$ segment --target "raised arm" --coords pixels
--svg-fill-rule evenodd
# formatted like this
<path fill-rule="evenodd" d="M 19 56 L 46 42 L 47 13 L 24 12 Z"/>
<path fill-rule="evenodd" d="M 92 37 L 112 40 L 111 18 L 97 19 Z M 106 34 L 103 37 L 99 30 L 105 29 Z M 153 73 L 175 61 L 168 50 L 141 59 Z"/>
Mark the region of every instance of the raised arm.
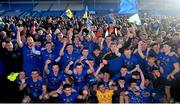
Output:
<path fill-rule="evenodd" d="M 95 77 L 97 77 L 100 71 L 104 66 L 104 63 L 100 63 L 100 65 L 95 73 Z"/>
<path fill-rule="evenodd" d="M 140 68 L 137 70 L 140 74 L 141 80 L 140 88 L 144 89 L 142 88 L 144 88 L 145 80 L 144 75 L 141 69 Z"/>
<path fill-rule="evenodd" d="M 88 95 L 88 91 L 86 90 L 84 90 L 83 93 L 83 95 L 80 95 L 79 94 L 78 99 L 82 99 L 82 100 L 86 99 Z"/>
<path fill-rule="evenodd" d="M 68 42 L 64 40 L 63 42 L 63 46 L 60 51 L 59 54 L 60 57 L 64 55 L 64 51 L 67 43 Z"/>
<path fill-rule="evenodd" d="M 72 75 L 73 72 L 70 70 L 70 66 L 73 65 L 74 62 L 72 61 L 71 60 L 67 66 L 66 65 L 65 72 L 67 74 Z"/>
<path fill-rule="evenodd" d="M 44 68 L 44 72 L 45 70 L 46 74 L 49 74 L 50 73 L 48 67 L 48 66 L 51 62 L 51 60 L 46 60 Z"/>
<path fill-rule="evenodd" d="M 84 61 L 87 63 L 89 67 L 88 72 L 88 74 L 90 74 L 94 72 L 94 68 L 92 64 L 90 64 L 88 60 Z"/>
<path fill-rule="evenodd" d="M 21 30 L 20 27 L 17 26 L 17 37 L 16 35 L 17 42 L 19 46 L 19 47 L 23 47 L 23 41 L 22 43 L 20 34 Z"/>
<path fill-rule="evenodd" d="M 28 85 L 25 83 L 25 79 L 24 78 L 21 82 L 20 86 L 19 87 L 20 92 L 21 91 Z"/>
<path fill-rule="evenodd" d="M 141 40 L 138 44 L 138 52 L 141 58 L 144 59 L 145 59 L 145 57 L 142 51 L 141 44 L 142 46 L 142 42 Z"/>

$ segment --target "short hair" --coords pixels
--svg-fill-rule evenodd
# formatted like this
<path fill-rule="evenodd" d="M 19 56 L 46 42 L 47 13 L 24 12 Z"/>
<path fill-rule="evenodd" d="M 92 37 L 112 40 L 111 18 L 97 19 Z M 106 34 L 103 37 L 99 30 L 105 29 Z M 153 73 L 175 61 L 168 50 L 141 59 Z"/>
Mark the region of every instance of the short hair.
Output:
<path fill-rule="evenodd" d="M 103 72 L 103 74 L 108 73 L 110 76 L 110 72 L 106 70 L 106 71 Z"/>
<path fill-rule="evenodd" d="M 30 72 L 32 73 L 33 72 L 37 72 L 39 75 L 39 71 L 36 69 L 34 69 Z"/>
<path fill-rule="evenodd" d="M 69 84 L 64 84 L 63 86 L 63 90 L 65 90 L 67 88 L 71 88 L 73 87 Z"/>
<path fill-rule="evenodd" d="M 33 40 L 32 36 L 28 35 L 27 34 L 26 39 L 28 38 L 32 38 Z"/>
<path fill-rule="evenodd" d="M 125 82 L 125 77 L 122 77 L 122 76 L 118 79 L 120 80 L 124 80 Z"/>
<path fill-rule="evenodd" d="M 99 87 L 100 86 L 105 84 L 102 82 L 98 82 L 98 89 Z"/>
<path fill-rule="evenodd" d="M 67 44 L 66 47 L 67 47 L 71 45 L 73 46 L 73 44 Z"/>
<path fill-rule="evenodd" d="M 60 64 L 56 62 L 55 62 L 51 65 L 53 66 L 57 65 L 60 69 Z"/>
<path fill-rule="evenodd" d="M 11 43 L 13 42 L 10 41 L 5 41 L 6 44 Z"/>
<path fill-rule="evenodd" d="M 137 80 L 133 78 L 130 79 L 130 84 L 133 83 L 137 83 Z"/>
<path fill-rule="evenodd" d="M 150 53 L 147 57 L 147 59 L 154 58 L 156 57 L 151 54 Z"/>
<path fill-rule="evenodd" d="M 179 36 L 180 34 L 179 32 L 176 32 L 172 35 L 175 36 Z"/>
<path fill-rule="evenodd" d="M 156 43 L 152 43 L 150 46 L 152 47 L 156 45 L 159 45 L 159 43 L 155 42 Z"/>
<path fill-rule="evenodd" d="M 88 47 L 84 47 L 83 50 L 88 50 Z"/>
<path fill-rule="evenodd" d="M 80 63 L 76 63 L 76 66 L 82 66 L 82 63 L 78 62 Z"/>
<path fill-rule="evenodd" d="M 112 42 L 111 45 L 118 45 L 114 42 Z"/>
<path fill-rule="evenodd" d="M 171 47 L 172 47 L 172 43 L 168 41 L 169 42 L 164 42 L 163 45 L 167 45 Z"/>
<path fill-rule="evenodd" d="M 124 68 L 128 69 L 127 68 L 125 65 L 121 67 L 121 69 Z"/>
<path fill-rule="evenodd" d="M 101 47 L 97 46 L 95 47 L 94 47 L 93 51 L 98 50 L 100 50 L 100 48 Z"/>
<path fill-rule="evenodd" d="M 46 41 L 45 44 L 45 45 L 48 44 L 52 44 L 52 42 L 50 42 Z"/>

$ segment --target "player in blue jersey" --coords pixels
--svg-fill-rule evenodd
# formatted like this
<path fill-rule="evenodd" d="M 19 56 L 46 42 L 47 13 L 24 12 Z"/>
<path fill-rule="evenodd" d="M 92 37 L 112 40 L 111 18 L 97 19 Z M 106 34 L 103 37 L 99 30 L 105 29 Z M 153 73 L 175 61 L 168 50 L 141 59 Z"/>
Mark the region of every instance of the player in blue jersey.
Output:
<path fill-rule="evenodd" d="M 165 81 L 162 76 L 160 72 L 159 68 L 155 67 L 156 68 L 153 68 L 152 72 L 153 76 L 152 80 L 153 88 L 153 92 L 152 95 L 154 104 L 155 103 L 167 103 L 165 91 L 165 86 L 164 88 L 165 84 Z"/>
<path fill-rule="evenodd" d="M 82 47 L 83 49 L 83 45 L 81 43 L 80 38 L 78 34 L 75 34 L 75 35 L 73 43 L 74 52 L 78 54 L 79 52 L 80 54 Z"/>
<path fill-rule="evenodd" d="M 65 78 L 65 74 L 60 71 L 59 64 L 55 63 L 51 66 L 53 67 L 49 69 L 48 66 L 51 62 L 52 64 L 51 60 L 47 60 L 44 68 L 45 73 L 47 74 L 47 79 L 46 77 L 47 81 L 47 92 L 48 92 L 51 99 L 54 99 L 51 97 L 53 97 L 57 94 L 56 91 L 63 83 L 63 82 Z"/>
<path fill-rule="evenodd" d="M 60 55 L 61 56 L 60 63 L 62 65 L 62 69 L 65 70 L 66 67 L 70 61 L 74 61 L 75 62 L 79 56 L 79 54 L 75 53 L 74 53 L 73 49 L 73 45 L 71 44 L 67 44 L 66 46 L 66 50 L 64 50 L 65 48 L 65 44 L 61 50 Z"/>
<path fill-rule="evenodd" d="M 165 90 L 168 102 L 170 101 L 171 97 L 170 90 L 174 82 L 174 81 L 176 74 L 179 75 L 177 74 L 179 71 L 179 64 L 176 56 L 174 54 L 172 57 L 171 52 L 172 52 L 171 49 L 171 43 L 168 43 L 168 42 L 164 44 L 163 47 L 163 52 L 165 52 L 161 55 L 159 59 L 160 59 L 160 63 L 162 76 L 164 78 L 166 86 L 165 85 Z"/>
<path fill-rule="evenodd" d="M 135 69 L 140 67 L 138 63 L 138 60 L 136 59 L 137 58 L 132 55 L 132 51 L 129 49 L 125 49 L 124 52 L 123 56 L 122 54 L 123 64 L 127 67 L 128 71 L 129 71 L 137 70 Z"/>
<path fill-rule="evenodd" d="M 26 40 L 27 44 L 22 42 L 21 40 L 20 31 L 21 33 L 21 28 L 19 27 L 17 27 L 18 31 L 17 32 L 17 42 L 19 46 L 20 47 L 22 48 L 23 60 L 23 67 L 25 71 L 27 77 L 29 77 L 31 74 L 32 69 L 37 68 L 38 68 L 37 64 L 36 63 L 36 59 L 37 59 L 36 55 L 40 55 L 40 51 L 37 51 L 35 48 L 34 41 L 32 37 L 30 36 L 29 35 L 26 39 L 28 40 Z"/>
<path fill-rule="evenodd" d="M 151 82 L 151 80 L 152 78 L 148 76 L 145 76 L 145 80 L 144 87 L 142 94 L 144 103 L 152 103 L 153 101 L 152 95 L 153 91 L 153 86 Z"/>
<path fill-rule="evenodd" d="M 45 50 L 42 51 L 41 54 L 44 65 L 47 59 L 54 61 L 57 59 L 58 59 L 59 54 L 59 52 L 55 47 L 53 50 L 52 46 L 52 42 L 45 42 Z M 60 60 L 58 60 L 58 61 L 59 61 Z"/>
<path fill-rule="evenodd" d="M 128 89 L 128 92 L 125 93 L 129 96 L 129 102 L 132 103 L 143 103 L 144 102 L 142 94 L 143 94 L 145 79 L 144 81 L 144 76 L 142 71 L 141 70 L 141 69 L 136 70 L 140 73 L 141 79 L 141 83 L 142 84 L 138 85 L 135 79 L 132 79 L 130 83 L 130 85 Z"/>
<path fill-rule="evenodd" d="M 63 90 L 61 91 L 59 91 L 59 99 L 60 103 L 77 103 L 78 99 L 85 100 L 87 97 L 88 93 L 85 89 L 82 93 L 84 94 L 82 95 L 78 94 L 77 92 L 73 92 L 72 90 L 72 86 L 68 84 L 66 84 L 63 86 Z"/>
<path fill-rule="evenodd" d="M 83 66 L 87 68 L 89 67 L 87 63 L 85 62 L 88 60 L 92 59 L 92 57 L 89 53 L 89 52 L 88 48 L 83 48 L 82 53 L 81 57 L 80 55 L 77 61 L 75 62 L 79 62 L 85 65 Z"/>
<path fill-rule="evenodd" d="M 145 65 L 145 68 L 142 70 L 145 76 L 146 76 L 152 77 L 152 75 L 153 77 L 152 72 L 155 67 L 161 67 L 157 64 L 155 56 L 149 55 L 148 55 L 146 59 L 147 61 Z"/>
<path fill-rule="evenodd" d="M 138 49 L 134 51 L 135 54 L 134 55 L 136 58 L 139 64 L 141 69 L 144 69 L 146 61 L 146 58 L 148 54 L 149 50 L 148 48 L 147 50 L 147 43 L 144 41 L 140 41 L 138 44 Z"/>
<path fill-rule="evenodd" d="M 70 71 L 70 66 L 74 64 L 74 63 L 72 60 L 67 66 L 65 70 L 65 73 L 69 75 L 72 75 L 74 79 L 74 86 L 73 86 L 76 91 L 82 91 L 82 89 L 86 89 L 87 87 L 87 83 L 86 78 L 88 75 L 89 74 L 93 73 L 93 70 L 84 68 L 82 64 L 80 63 L 75 64 L 75 68 L 71 70 Z"/>
<path fill-rule="evenodd" d="M 41 100 L 44 100 L 42 99 L 47 100 L 48 98 L 48 97 L 46 93 L 46 87 L 45 82 L 41 77 L 40 75 L 39 77 L 39 74 L 37 70 L 32 70 L 31 75 L 31 77 L 27 79 L 23 82 L 21 83 L 20 88 L 21 89 L 25 89 L 23 88 L 27 87 L 29 97 L 25 97 L 24 101 L 38 102 L 41 102 Z M 29 98 L 29 100 L 26 99 Z M 27 103 L 29 102 L 25 102 Z"/>
<path fill-rule="evenodd" d="M 160 44 L 158 43 L 152 43 L 151 46 L 151 48 L 148 54 L 149 55 L 154 56 L 156 60 L 157 60 L 160 54 L 162 54 L 162 52 L 160 52 Z"/>
<path fill-rule="evenodd" d="M 132 75 L 128 73 L 128 70 L 126 66 L 123 66 L 120 70 L 120 72 L 115 75 L 111 78 L 110 84 L 114 83 L 119 80 L 120 77 L 124 77 L 125 79 L 125 83 L 126 81 L 125 86 L 127 86 L 129 82 L 129 81 L 132 77 Z"/>

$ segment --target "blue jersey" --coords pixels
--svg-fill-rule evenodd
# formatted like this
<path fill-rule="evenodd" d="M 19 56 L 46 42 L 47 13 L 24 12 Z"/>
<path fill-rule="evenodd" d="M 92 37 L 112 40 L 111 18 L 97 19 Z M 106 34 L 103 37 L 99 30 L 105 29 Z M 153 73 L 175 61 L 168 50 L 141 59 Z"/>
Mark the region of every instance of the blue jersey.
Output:
<path fill-rule="evenodd" d="M 37 69 L 38 67 L 36 62 L 37 58 L 37 56 L 33 53 L 31 48 L 29 47 L 27 46 L 29 45 L 23 44 L 22 50 L 23 58 L 23 67 L 25 70 L 26 75 L 29 77 L 31 75 L 31 71 L 34 69 Z"/>
<path fill-rule="evenodd" d="M 44 65 L 41 55 L 36 55 L 37 58 L 36 63 L 38 63 L 37 66 L 39 70 L 41 76 L 43 74 L 44 66 Z M 42 51 L 41 50 L 42 47 L 39 47 L 35 46 L 35 47 L 38 51 Z"/>
<path fill-rule="evenodd" d="M 53 61 L 58 57 L 59 53 L 60 52 L 56 49 L 52 49 L 52 50 L 53 51 L 49 52 L 46 50 L 42 51 L 41 55 L 42 57 L 43 63 L 45 63 L 47 59 L 49 59 Z"/>
<path fill-rule="evenodd" d="M 60 86 L 64 80 L 65 79 L 65 75 L 63 73 L 59 72 L 57 76 L 54 75 L 53 71 L 49 71 L 51 72 L 47 75 L 48 83 L 48 89 L 55 90 L 57 90 Z"/>
<path fill-rule="evenodd" d="M 38 100 L 40 95 L 42 94 L 42 90 L 44 85 L 45 85 L 45 81 L 43 80 L 37 80 L 35 83 L 32 78 L 28 78 L 26 81 L 27 87 L 29 92 L 28 92 L 31 97 L 34 97 L 32 98 Z"/>
<path fill-rule="evenodd" d="M 144 69 L 146 63 L 146 59 L 142 59 L 138 52 L 133 55 L 136 57 L 136 58 L 139 64 L 141 69 Z M 147 50 L 146 50 L 142 52 L 145 57 L 147 54 Z"/>
<path fill-rule="evenodd" d="M 85 59 L 84 58 L 81 62 L 84 66 L 85 68 L 89 68 L 89 66 L 86 62 L 86 60 L 89 60 L 93 58 L 92 56 L 88 54 L 88 55 Z M 81 54 L 77 59 L 77 61 L 79 61 L 80 63 L 80 58 L 83 56 Z"/>
<path fill-rule="evenodd" d="M 153 97 L 152 99 L 153 88 L 152 84 L 150 84 L 144 88 L 142 94 L 144 103 L 152 103 Z"/>
<path fill-rule="evenodd" d="M 78 53 L 76 54 L 81 53 L 81 50 L 80 46 L 76 46 L 74 42 L 73 45 L 73 49 L 74 53 Z"/>
<path fill-rule="evenodd" d="M 152 48 L 149 52 L 149 55 L 151 55 L 155 57 L 157 60 L 159 57 L 162 53 L 163 52 L 156 53 Z"/>
<path fill-rule="evenodd" d="M 75 92 L 71 92 L 73 93 L 69 96 L 68 97 L 65 93 L 59 94 L 59 97 L 60 103 L 77 103 L 77 101 L 79 94 Z"/>
<path fill-rule="evenodd" d="M 153 78 L 153 76 L 152 72 L 155 67 L 159 67 L 156 65 L 152 65 L 154 66 L 149 65 L 148 62 L 147 62 L 144 69 L 142 69 L 143 73 L 145 76 L 150 76 L 148 77 Z"/>
<path fill-rule="evenodd" d="M 103 44 L 103 52 L 106 53 L 109 51 L 110 51 L 110 50 L 105 42 Z"/>
<path fill-rule="evenodd" d="M 95 45 L 93 41 L 88 41 L 84 39 L 82 42 L 82 43 L 84 47 L 88 47 L 89 54 L 92 54 L 93 52 L 94 45 Z"/>
<path fill-rule="evenodd" d="M 71 61 L 76 61 L 76 60 L 78 57 L 80 55 L 73 52 L 72 54 L 67 54 L 69 53 L 65 52 L 60 61 L 60 63 L 62 66 L 63 71 L 69 63 Z"/>
<path fill-rule="evenodd" d="M 108 68 L 110 72 L 114 74 L 115 73 L 119 72 L 121 68 L 123 65 L 122 54 L 121 56 L 115 59 L 111 60 L 108 61 Z"/>
<path fill-rule="evenodd" d="M 60 50 L 63 46 L 63 45 L 62 41 L 61 41 L 56 38 L 56 34 L 52 34 L 52 40 L 56 47 L 59 52 Z"/>
<path fill-rule="evenodd" d="M 124 76 L 125 80 L 125 86 L 129 86 L 129 82 L 132 77 L 132 75 L 131 74 L 127 74 Z M 121 72 L 118 73 L 112 77 L 112 79 L 114 82 L 118 80 L 119 80 L 120 76 L 121 78 L 122 76 Z"/>
<path fill-rule="evenodd" d="M 138 96 L 133 92 L 131 91 L 129 91 L 128 95 L 130 99 L 130 103 L 143 103 L 143 99 L 142 92 L 143 92 L 141 88 L 140 91 L 137 92 L 141 94 Z"/>
<path fill-rule="evenodd" d="M 103 80 L 100 81 L 103 83 L 103 84 L 105 88 L 109 88 L 109 82 L 110 81 L 106 82 Z"/>
<path fill-rule="evenodd" d="M 133 70 L 136 66 L 137 64 L 138 66 L 138 59 L 137 61 L 136 57 L 132 56 L 129 58 L 127 58 L 124 54 L 122 55 L 123 63 L 127 68 L 129 72 L 130 71 Z"/>
<path fill-rule="evenodd" d="M 171 56 L 167 55 L 166 56 L 164 52 L 159 58 L 160 60 L 160 66 L 164 69 L 164 73 L 162 73 L 162 77 L 164 78 L 168 78 L 167 77 L 174 69 L 174 68 L 173 64 L 178 63 L 178 60 L 176 56 Z"/>
<path fill-rule="evenodd" d="M 87 73 L 87 69 L 83 68 L 85 69 L 83 69 L 81 74 L 77 74 L 73 72 L 72 77 L 73 75 L 74 81 L 74 89 L 76 89 L 78 91 L 82 90 L 82 89 L 87 83 L 86 78 L 88 74 Z"/>

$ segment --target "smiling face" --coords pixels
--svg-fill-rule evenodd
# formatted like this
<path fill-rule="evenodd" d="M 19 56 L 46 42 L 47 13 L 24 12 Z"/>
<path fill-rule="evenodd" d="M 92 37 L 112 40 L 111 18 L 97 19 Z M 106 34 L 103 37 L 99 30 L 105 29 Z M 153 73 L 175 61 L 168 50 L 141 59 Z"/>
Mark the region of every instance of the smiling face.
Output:
<path fill-rule="evenodd" d="M 101 92 L 105 92 L 105 88 L 103 84 L 101 84 L 100 86 L 99 84 L 99 89 Z"/>
<path fill-rule="evenodd" d="M 69 54 L 73 52 L 73 46 L 72 45 L 68 45 L 67 47 L 67 51 Z"/>
<path fill-rule="evenodd" d="M 34 41 L 32 37 L 27 37 L 27 43 L 29 47 L 32 47 L 34 43 Z"/>
<path fill-rule="evenodd" d="M 121 68 L 120 72 L 121 72 L 122 75 L 126 75 L 128 71 L 127 68 Z"/>
<path fill-rule="evenodd" d="M 81 65 L 77 65 L 76 68 L 77 73 L 81 73 L 83 69 L 83 66 Z"/>
<path fill-rule="evenodd" d="M 31 74 L 32 79 L 34 80 L 38 80 L 39 79 L 39 75 L 37 71 L 32 71 Z"/>
<path fill-rule="evenodd" d="M 12 42 L 8 42 L 7 44 L 6 42 L 5 48 L 9 51 L 13 51 L 13 46 Z"/>
<path fill-rule="evenodd" d="M 132 51 L 129 49 L 128 49 L 124 51 L 124 55 L 128 58 L 132 57 L 131 56 Z"/>
<path fill-rule="evenodd" d="M 52 48 L 52 44 L 51 43 L 47 43 L 45 46 L 45 47 L 49 52 Z"/>
<path fill-rule="evenodd" d="M 52 70 L 54 71 L 52 72 L 58 73 L 59 71 L 59 66 L 57 65 L 53 65 Z"/>
<path fill-rule="evenodd" d="M 82 54 L 84 57 L 87 57 L 89 52 L 88 53 L 88 49 L 83 49 Z"/>
<path fill-rule="evenodd" d="M 72 91 L 72 89 L 73 88 L 69 87 L 67 88 L 66 88 L 63 90 L 64 92 L 67 96 L 71 95 Z"/>
<path fill-rule="evenodd" d="M 163 44 L 163 52 L 165 52 L 166 53 L 171 51 L 171 47 L 169 45 L 165 44 L 164 46 Z"/>

